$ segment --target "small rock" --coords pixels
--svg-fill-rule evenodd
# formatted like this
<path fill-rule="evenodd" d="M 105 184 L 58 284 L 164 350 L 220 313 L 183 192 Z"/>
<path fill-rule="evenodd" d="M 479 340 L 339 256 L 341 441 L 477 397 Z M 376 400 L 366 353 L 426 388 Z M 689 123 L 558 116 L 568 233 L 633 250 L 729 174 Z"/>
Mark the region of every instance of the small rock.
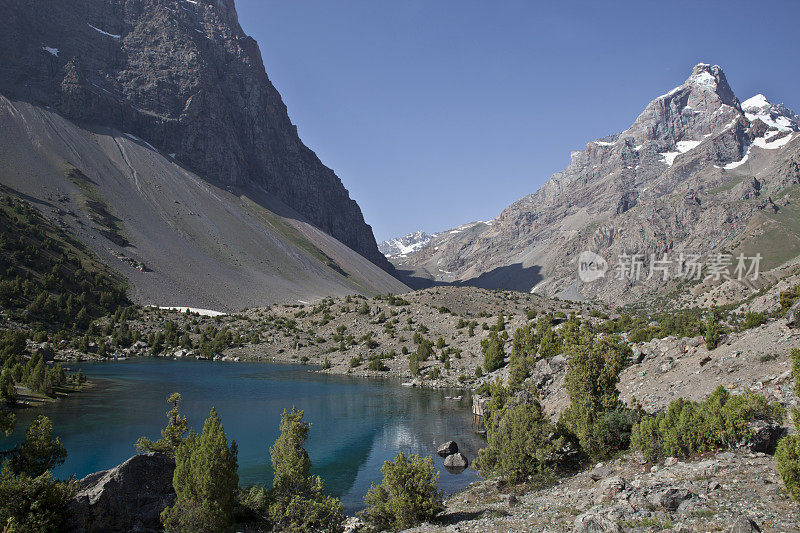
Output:
<path fill-rule="evenodd" d="M 621 528 L 616 522 L 597 514 L 589 512 L 578 516 L 574 522 L 573 533 L 617 533 L 621 532 Z"/>
<path fill-rule="evenodd" d="M 676 511 L 685 500 L 691 499 L 694 495 L 689 489 L 670 488 L 651 495 L 650 500 L 653 505 L 660 507 L 668 511 Z"/>
<path fill-rule="evenodd" d="M 612 475 L 614 471 L 614 469 L 601 463 L 599 463 L 589 474 L 590 479 L 594 481 L 598 481 Z"/>
<path fill-rule="evenodd" d="M 444 457 L 457 453 L 459 449 L 456 442 L 451 440 L 451 441 L 446 442 L 438 447 L 437 452 L 439 456 Z"/>
<path fill-rule="evenodd" d="M 669 467 L 674 466 L 678 463 L 678 459 L 674 457 L 669 457 L 665 460 L 664 465 L 665 467 Z"/>
<path fill-rule="evenodd" d="M 743 515 L 736 520 L 728 531 L 730 533 L 760 533 L 761 529 L 754 521 Z"/>
<path fill-rule="evenodd" d="M 612 499 L 626 487 L 626 480 L 617 475 L 603 480 L 598 485 L 597 489 L 598 499 L 602 500 L 607 499 Z"/>

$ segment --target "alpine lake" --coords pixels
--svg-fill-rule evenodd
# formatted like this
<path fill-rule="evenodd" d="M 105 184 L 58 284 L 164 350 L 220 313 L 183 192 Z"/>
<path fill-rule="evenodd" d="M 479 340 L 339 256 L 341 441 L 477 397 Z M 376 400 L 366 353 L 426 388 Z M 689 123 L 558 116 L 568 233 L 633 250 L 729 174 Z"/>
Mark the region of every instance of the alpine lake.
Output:
<path fill-rule="evenodd" d="M 273 479 L 268 450 L 279 434 L 280 415 L 284 409 L 301 408 L 312 428 L 306 446 L 313 465 L 311 473 L 323 477 L 328 494 L 341 498 L 347 515 L 364 508 L 363 497 L 371 485 L 382 482 L 381 466 L 400 452 L 432 457 L 439 473 L 439 487 L 449 496 L 479 478 L 471 467 L 457 474 L 447 471 L 436 451 L 439 444 L 454 439 L 471 462 L 485 441 L 473 429 L 470 396 L 464 391 L 403 387 L 399 380 L 323 374 L 303 365 L 152 359 L 136 359 L 124 361 L 69 364 L 70 371 L 82 370 L 94 386 L 87 390 L 44 406 L 19 411 L 16 433 L 8 440 L 19 441 L 31 420 L 42 413 L 53 420 L 54 434 L 60 437 L 68 452 L 67 461 L 53 472 L 59 478 L 80 477 L 118 465 L 135 454 L 134 444 L 141 435 L 156 439 L 166 424 L 167 396 L 176 391 L 182 394 L 181 410 L 198 433 L 212 406 L 219 412 L 228 439 L 238 442 L 239 486 L 262 484 L 270 487 Z"/>

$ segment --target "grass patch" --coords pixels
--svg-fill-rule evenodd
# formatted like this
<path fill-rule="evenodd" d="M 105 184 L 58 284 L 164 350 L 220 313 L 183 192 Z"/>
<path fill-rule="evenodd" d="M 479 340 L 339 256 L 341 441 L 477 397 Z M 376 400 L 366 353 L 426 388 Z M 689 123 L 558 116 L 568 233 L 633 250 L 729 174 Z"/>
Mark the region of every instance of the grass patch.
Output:
<path fill-rule="evenodd" d="M 81 190 L 84 196 L 84 201 L 89 217 L 99 228 L 100 233 L 109 240 L 120 247 L 128 247 L 131 243 L 123 236 L 122 220 L 113 213 L 98 190 L 96 184 L 81 171 L 74 167 L 70 167 L 66 172 L 68 179 Z"/>

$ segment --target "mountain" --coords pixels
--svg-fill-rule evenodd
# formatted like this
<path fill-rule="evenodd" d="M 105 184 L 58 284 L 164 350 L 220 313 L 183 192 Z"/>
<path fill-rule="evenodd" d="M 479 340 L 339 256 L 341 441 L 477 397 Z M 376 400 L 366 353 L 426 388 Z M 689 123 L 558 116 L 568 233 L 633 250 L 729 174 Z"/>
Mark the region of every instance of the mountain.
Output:
<path fill-rule="evenodd" d="M 371 228 L 337 176 L 302 143 L 279 95 L 267 75 L 257 43 L 241 30 L 233 0 L 83 0 L 79 2 L 6 0 L 5 16 L 0 22 L 0 101 L 2 183 L 68 227 L 130 280 L 135 298 L 143 302 L 221 308 L 354 292 L 400 292 L 406 288 L 391 276 L 393 268 L 378 250 Z"/>
<path fill-rule="evenodd" d="M 408 256 L 407 255 L 427 245 L 438 234 L 429 234 L 423 231 L 416 231 L 405 236 L 381 242 L 378 246 L 379 251 L 388 258 Z"/>
<path fill-rule="evenodd" d="M 653 257 L 706 254 L 716 251 L 763 253 L 762 269 L 773 269 L 791 264 L 800 253 L 800 212 L 798 178 L 800 139 L 797 116 L 784 106 L 771 104 L 762 95 L 740 104 L 720 67 L 699 63 L 685 83 L 652 101 L 626 131 L 588 143 L 582 151 L 572 152 L 570 165 L 550 178 L 538 191 L 511 204 L 489 225 L 455 235 L 445 232 L 408 257 L 392 259 L 408 280 L 473 284 L 493 288 L 512 288 L 575 299 L 599 299 L 617 303 L 637 301 L 644 296 L 687 286 L 672 279 L 640 282 L 612 274 L 622 254 L 641 254 L 646 275 Z M 607 262 L 607 275 L 585 284 L 578 277 L 579 258 L 584 250 L 599 254 Z"/>
<path fill-rule="evenodd" d="M 742 108 L 747 118 L 751 121 L 760 120 L 770 127 L 774 127 L 779 131 L 800 131 L 800 118 L 792 111 L 782 104 L 775 105 L 771 104 L 763 94 L 759 94 L 751 98 L 742 102 Z"/>

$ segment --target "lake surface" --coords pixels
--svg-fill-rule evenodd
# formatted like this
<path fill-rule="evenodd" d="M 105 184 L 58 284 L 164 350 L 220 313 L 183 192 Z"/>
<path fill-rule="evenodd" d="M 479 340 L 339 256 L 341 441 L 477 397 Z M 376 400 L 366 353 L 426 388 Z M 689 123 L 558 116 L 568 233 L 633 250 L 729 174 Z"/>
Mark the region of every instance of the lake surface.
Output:
<path fill-rule="evenodd" d="M 305 411 L 305 420 L 313 424 L 306 446 L 313 465 L 312 473 L 324 477 L 327 492 L 341 498 L 348 515 L 364 507 L 362 499 L 371 484 L 381 482 L 380 466 L 400 452 L 431 456 L 440 472 L 439 485 L 448 495 L 460 490 L 479 477 L 471 468 L 458 475 L 447 472 L 435 452 L 438 444 L 453 439 L 472 462 L 484 441 L 472 431 L 470 400 L 466 393 L 460 403 L 444 397 L 462 395 L 462 391 L 413 389 L 400 386 L 397 380 L 379 380 L 315 373 L 308 366 L 294 365 L 141 359 L 120 362 L 73 364 L 70 369 L 80 369 L 96 384 L 94 388 L 42 408 L 20 411 L 14 440 L 20 438 L 32 418 L 43 413 L 53 420 L 55 434 L 61 437 L 69 455 L 66 462 L 54 472 L 58 477 L 83 476 L 118 465 L 135 454 L 134 443 L 142 434 L 155 440 L 166 423 L 166 396 L 175 391 L 183 395 L 182 410 L 198 433 L 212 406 L 217 409 L 229 440 L 236 439 L 239 449 L 239 485 L 264 484 L 271 487 L 272 471 L 269 461 L 269 448 L 277 437 L 281 411 L 295 406 Z"/>

